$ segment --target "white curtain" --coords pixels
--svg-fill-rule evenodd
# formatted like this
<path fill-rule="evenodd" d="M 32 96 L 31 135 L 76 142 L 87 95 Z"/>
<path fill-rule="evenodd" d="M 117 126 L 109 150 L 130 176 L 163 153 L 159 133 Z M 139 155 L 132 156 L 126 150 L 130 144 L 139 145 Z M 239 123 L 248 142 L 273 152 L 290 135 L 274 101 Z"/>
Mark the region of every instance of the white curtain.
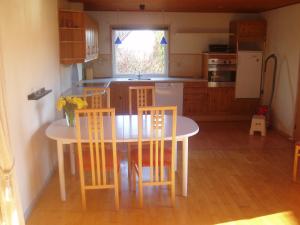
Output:
<path fill-rule="evenodd" d="M 3 64 L 1 48 L 1 39 L 0 42 L 0 225 L 25 225 L 23 212 L 16 183 L 15 169 L 13 156 L 11 151 L 10 144 L 10 140 L 9 136 L 7 118 L 5 98 L 5 80 Z"/>

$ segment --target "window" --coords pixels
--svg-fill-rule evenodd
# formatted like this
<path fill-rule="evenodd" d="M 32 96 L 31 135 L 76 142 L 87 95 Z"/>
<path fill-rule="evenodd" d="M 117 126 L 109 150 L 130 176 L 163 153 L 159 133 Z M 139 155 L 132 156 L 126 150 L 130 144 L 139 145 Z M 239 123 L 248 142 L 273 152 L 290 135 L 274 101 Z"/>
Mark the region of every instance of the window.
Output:
<path fill-rule="evenodd" d="M 164 36 L 167 41 L 168 39 L 168 31 L 165 29 L 119 29 L 112 29 L 112 39 L 113 61 L 113 72 L 114 76 L 146 75 L 153 76 L 162 76 L 167 75 L 168 71 L 168 44 L 161 44 L 161 41 Z M 119 38 L 121 43 L 117 44 L 114 42 Z"/>

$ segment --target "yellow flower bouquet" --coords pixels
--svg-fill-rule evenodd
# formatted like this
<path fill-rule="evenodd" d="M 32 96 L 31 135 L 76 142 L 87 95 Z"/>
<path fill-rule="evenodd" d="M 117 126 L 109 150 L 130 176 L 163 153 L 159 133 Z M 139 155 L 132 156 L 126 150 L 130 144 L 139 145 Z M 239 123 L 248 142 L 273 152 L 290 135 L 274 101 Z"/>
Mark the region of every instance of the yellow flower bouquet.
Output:
<path fill-rule="evenodd" d="M 73 127 L 74 125 L 75 116 L 75 112 L 73 112 L 77 109 L 82 109 L 87 107 L 87 102 L 81 98 L 77 97 L 65 96 L 67 97 L 60 97 L 57 102 L 57 104 L 56 106 L 58 111 L 60 111 L 64 110 L 66 117 L 67 124 L 69 127 Z"/>

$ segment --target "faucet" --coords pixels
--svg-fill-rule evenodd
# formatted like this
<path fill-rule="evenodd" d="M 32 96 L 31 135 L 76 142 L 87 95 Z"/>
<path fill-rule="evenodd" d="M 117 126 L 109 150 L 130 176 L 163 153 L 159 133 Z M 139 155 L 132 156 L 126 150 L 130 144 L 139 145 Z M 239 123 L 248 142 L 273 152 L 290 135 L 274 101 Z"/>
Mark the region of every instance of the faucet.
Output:
<path fill-rule="evenodd" d="M 139 70 L 137 77 L 138 80 L 140 80 L 142 75 L 141 76 L 140 72 Z"/>

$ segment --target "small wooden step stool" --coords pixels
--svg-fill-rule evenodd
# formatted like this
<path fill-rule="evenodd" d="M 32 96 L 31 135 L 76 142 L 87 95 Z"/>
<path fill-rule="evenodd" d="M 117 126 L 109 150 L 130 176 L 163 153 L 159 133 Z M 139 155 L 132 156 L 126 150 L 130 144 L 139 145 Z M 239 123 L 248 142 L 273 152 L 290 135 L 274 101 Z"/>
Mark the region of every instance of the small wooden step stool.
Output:
<path fill-rule="evenodd" d="M 252 118 L 251 126 L 250 131 L 250 135 L 254 135 L 254 132 L 258 131 L 259 132 L 260 132 L 262 136 L 265 136 L 266 134 L 266 119 L 264 115 L 254 115 Z"/>

